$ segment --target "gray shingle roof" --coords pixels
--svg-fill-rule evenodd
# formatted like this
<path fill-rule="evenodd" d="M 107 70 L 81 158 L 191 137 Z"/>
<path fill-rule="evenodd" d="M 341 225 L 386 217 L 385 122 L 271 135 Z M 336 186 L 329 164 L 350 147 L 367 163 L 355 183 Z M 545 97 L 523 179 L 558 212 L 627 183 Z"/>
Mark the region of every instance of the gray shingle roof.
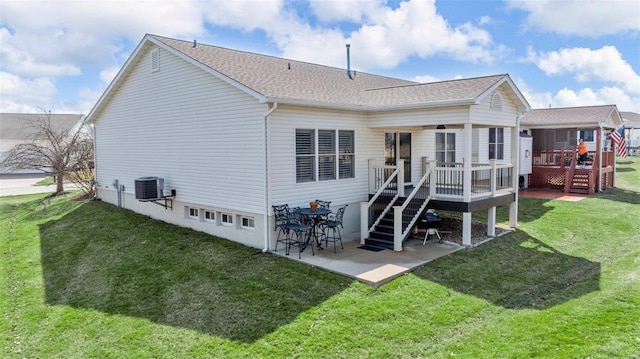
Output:
<path fill-rule="evenodd" d="M 521 120 L 521 124 L 529 126 L 546 125 L 555 125 L 559 124 L 568 125 L 573 125 L 589 123 L 596 125 L 600 122 L 606 122 L 610 117 L 612 113 L 616 111 L 616 105 L 604 105 L 602 106 L 594 106 L 572 107 L 560 108 L 538 109 L 534 109 L 524 114 Z"/>
<path fill-rule="evenodd" d="M 448 101 L 452 102 L 467 100 L 472 101 L 508 75 L 504 74 L 491 76 L 422 84 L 415 82 L 360 72 L 356 72 L 351 80 L 347 75 L 346 69 L 332 67 L 207 45 L 199 44 L 194 49 L 193 42 L 179 40 L 153 35 L 148 35 L 158 41 L 202 64 L 272 100 L 287 100 L 314 103 L 323 103 L 348 106 L 377 107 L 435 103 Z"/>
<path fill-rule="evenodd" d="M 625 127 L 628 128 L 640 128 L 640 113 L 622 111 L 624 112 L 620 112 L 621 115 L 624 120 Z"/>
<path fill-rule="evenodd" d="M 0 139 L 5 140 L 27 140 L 34 133 L 28 126 L 28 121 L 35 120 L 42 117 L 47 117 L 47 115 L 41 114 L 13 113 L 0 113 Z M 57 128 L 69 131 L 79 122 L 83 115 L 79 114 L 50 114 L 49 117 L 53 128 Z"/>

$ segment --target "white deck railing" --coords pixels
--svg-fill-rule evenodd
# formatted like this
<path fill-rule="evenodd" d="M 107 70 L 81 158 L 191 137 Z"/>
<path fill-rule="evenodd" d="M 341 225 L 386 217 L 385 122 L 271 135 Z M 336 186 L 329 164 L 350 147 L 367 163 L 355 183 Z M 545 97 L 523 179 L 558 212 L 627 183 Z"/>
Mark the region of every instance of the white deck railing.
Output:
<path fill-rule="evenodd" d="M 471 177 L 470 188 L 464 188 L 464 163 L 440 163 L 435 166 L 435 161 L 429 162 L 425 169 L 425 173 L 410 195 L 412 197 L 424 198 L 423 206 L 430 200 L 443 200 L 461 202 L 468 198 L 472 201 L 494 197 L 514 192 L 514 164 L 497 164 L 495 160 L 491 160 L 489 164 L 472 163 L 470 175 Z M 403 171 L 399 170 L 404 168 L 402 160 L 397 166 L 377 166 L 370 162 L 369 171 L 370 176 L 369 185 L 369 191 L 374 194 L 368 202 L 362 202 L 361 209 L 361 242 L 364 243 L 370 232 L 391 209 L 391 205 L 398 197 L 404 197 L 404 184 Z M 408 199 L 403 206 L 396 206 L 394 214 L 395 221 L 401 224 L 394 224 L 394 250 L 401 250 L 402 240 L 411 227 L 411 223 L 407 228 L 402 228 L 402 213 L 410 201 Z M 376 206 L 386 205 L 379 214 L 374 217 L 374 208 Z M 417 218 L 412 218 L 413 224 Z"/>

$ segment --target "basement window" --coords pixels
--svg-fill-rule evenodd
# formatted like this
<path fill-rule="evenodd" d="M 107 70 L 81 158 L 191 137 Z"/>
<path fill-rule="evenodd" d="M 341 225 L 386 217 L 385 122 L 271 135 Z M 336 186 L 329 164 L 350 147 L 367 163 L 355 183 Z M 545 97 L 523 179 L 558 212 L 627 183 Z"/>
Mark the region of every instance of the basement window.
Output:
<path fill-rule="evenodd" d="M 241 227 L 244 229 L 254 229 L 254 219 L 255 218 L 242 216 L 241 219 Z"/>
<path fill-rule="evenodd" d="M 199 209 L 197 208 L 192 207 L 188 207 L 187 212 L 188 219 L 199 220 Z"/>
<path fill-rule="evenodd" d="M 207 222 L 215 222 L 215 212 L 207 210 L 205 210 L 204 213 L 204 220 Z"/>
<path fill-rule="evenodd" d="M 233 217 L 231 214 L 227 213 L 221 213 L 220 219 L 222 225 L 231 226 L 233 225 Z"/>

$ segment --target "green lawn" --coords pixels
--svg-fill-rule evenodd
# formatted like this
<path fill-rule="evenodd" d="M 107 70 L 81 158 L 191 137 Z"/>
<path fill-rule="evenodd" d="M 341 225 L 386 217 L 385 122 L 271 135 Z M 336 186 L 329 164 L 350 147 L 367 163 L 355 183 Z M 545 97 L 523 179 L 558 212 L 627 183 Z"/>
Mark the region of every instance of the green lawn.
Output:
<path fill-rule="evenodd" d="M 462 251 L 429 264 L 376 289 L 349 279 L 215 237 L 170 225 L 100 202 L 73 202 L 67 197 L 44 199 L 45 194 L 0 198 L 0 358 L 211 358 L 215 357 L 390 358 L 526 358 L 537 357 L 572 358 L 640 358 L 640 159 L 619 159 L 618 187 L 578 202 L 520 199 L 520 229 L 472 250 Z M 498 210 L 499 221 L 507 222 L 506 209 Z"/>

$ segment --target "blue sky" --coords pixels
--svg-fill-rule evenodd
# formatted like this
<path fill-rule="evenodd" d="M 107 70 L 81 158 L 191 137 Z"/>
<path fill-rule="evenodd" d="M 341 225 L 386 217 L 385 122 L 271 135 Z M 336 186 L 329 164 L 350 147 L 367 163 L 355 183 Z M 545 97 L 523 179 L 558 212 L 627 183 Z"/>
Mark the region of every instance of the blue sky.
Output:
<path fill-rule="evenodd" d="M 364 0 L 327 0 L 289 1 L 279 0 L 190 1 L 186 0 L 140 1 L 113 0 L 53 1 L 3 0 L 0 4 L 0 112 L 20 112 L 88 113 L 144 35 L 149 33 L 208 44 L 346 68 L 346 44 L 351 43 L 351 65 L 355 70 L 425 82 L 508 73 L 534 108 L 616 104 L 620 111 L 640 112 L 640 0 L 603 1 L 514 0 L 496 1 L 468 0 L 446 1 L 418 0 L 394 1 Z"/>

